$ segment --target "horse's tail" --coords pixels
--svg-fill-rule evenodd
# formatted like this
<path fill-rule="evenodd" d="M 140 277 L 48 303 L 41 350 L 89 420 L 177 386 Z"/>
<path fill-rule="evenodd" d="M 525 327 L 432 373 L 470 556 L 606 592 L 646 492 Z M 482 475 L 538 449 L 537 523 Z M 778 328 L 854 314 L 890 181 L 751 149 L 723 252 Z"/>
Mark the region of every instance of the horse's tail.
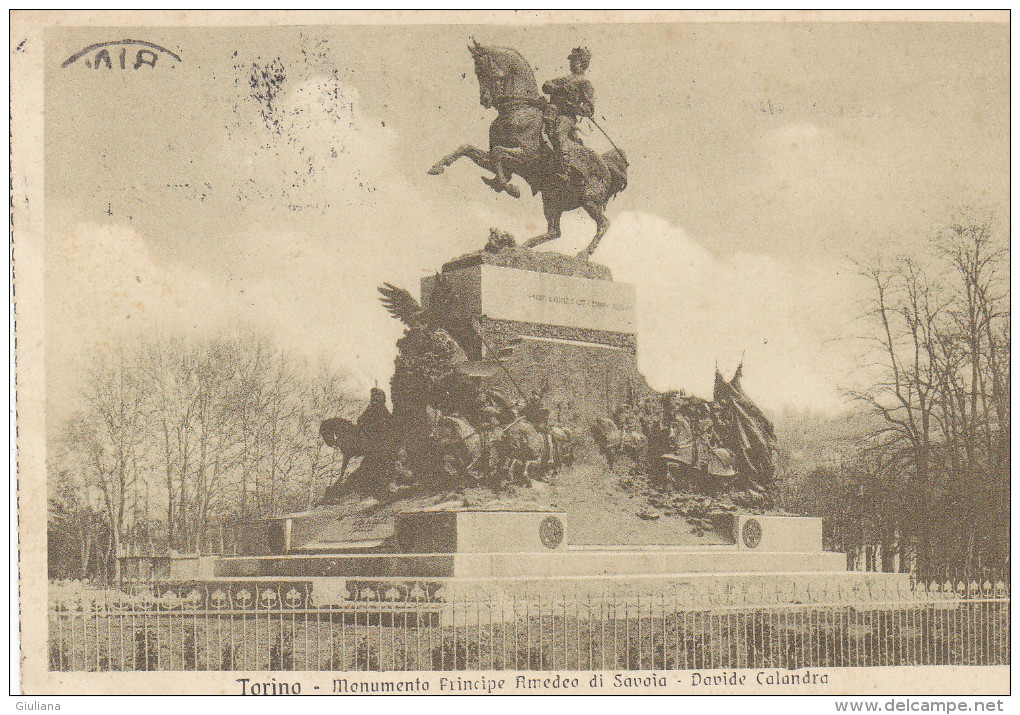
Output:
<path fill-rule="evenodd" d="M 615 148 L 601 155 L 609 171 L 610 175 L 610 181 L 607 199 L 614 197 L 617 193 L 622 192 L 627 186 L 627 169 L 629 164 L 623 151 Z"/>

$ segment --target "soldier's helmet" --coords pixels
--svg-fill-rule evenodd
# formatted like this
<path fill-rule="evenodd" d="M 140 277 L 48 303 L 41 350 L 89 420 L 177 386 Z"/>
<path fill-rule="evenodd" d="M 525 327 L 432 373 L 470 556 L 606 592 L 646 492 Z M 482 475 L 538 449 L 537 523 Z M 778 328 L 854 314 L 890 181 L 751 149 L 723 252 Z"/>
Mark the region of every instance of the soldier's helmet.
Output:
<path fill-rule="evenodd" d="M 379 401 L 384 403 L 386 398 L 385 392 L 381 389 L 377 387 L 373 387 L 370 391 L 370 400 L 373 402 Z"/>
<path fill-rule="evenodd" d="M 568 56 L 568 60 L 578 59 L 584 69 L 587 69 L 591 60 L 591 53 L 586 47 L 575 47 Z"/>

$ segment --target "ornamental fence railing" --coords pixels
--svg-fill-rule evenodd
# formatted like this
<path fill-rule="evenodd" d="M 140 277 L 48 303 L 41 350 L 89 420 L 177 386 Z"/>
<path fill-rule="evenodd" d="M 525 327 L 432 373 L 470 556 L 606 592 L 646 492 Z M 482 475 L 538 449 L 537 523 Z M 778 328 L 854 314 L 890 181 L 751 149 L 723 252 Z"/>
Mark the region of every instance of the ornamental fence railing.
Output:
<path fill-rule="evenodd" d="M 921 585 L 902 580 L 861 584 L 843 580 L 803 587 L 768 582 L 731 589 L 719 584 L 650 594 L 557 592 L 527 593 L 458 590 L 436 583 L 401 584 L 347 581 L 340 593 L 322 594 L 306 583 L 140 584 L 103 590 L 51 582 L 49 601 L 49 668 L 62 671 L 193 670 L 209 671 L 258 670 L 597 670 L 849 667 L 900 665 L 1002 665 L 1010 663 L 1010 598 L 1008 582 L 950 582 Z"/>

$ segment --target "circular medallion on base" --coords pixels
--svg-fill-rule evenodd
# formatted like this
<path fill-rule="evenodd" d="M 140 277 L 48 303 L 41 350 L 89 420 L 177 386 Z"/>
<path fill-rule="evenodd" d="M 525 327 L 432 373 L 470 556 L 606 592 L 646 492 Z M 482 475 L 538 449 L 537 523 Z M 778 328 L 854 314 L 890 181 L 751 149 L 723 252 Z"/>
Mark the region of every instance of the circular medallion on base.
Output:
<path fill-rule="evenodd" d="M 762 529 L 760 523 L 755 519 L 749 519 L 744 522 L 741 531 L 742 539 L 745 546 L 749 548 L 755 548 L 760 544 L 762 535 Z"/>
<path fill-rule="evenodd" d="M 550 549 L 555 549 L 562 543 L 564 535 L 564 529 L 562 523 L 558 517 L 554 516 L 547 516 L 541 523 L 539 527 L 539 534 L 542 544 Z"/>

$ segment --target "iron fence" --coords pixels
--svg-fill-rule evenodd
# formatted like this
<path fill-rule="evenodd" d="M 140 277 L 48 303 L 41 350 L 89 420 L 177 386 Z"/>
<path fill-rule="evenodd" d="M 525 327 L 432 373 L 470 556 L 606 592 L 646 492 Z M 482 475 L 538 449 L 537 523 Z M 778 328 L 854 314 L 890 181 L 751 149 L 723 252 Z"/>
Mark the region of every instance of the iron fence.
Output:
<path fill-rule="evenodd" d="M 878 588 L 853 584 L 815 585 L 809 594 L 774 584 L 736 590 L 721 587 L 673 589 L 657 594 L 512 593 L 478 589 L 457 591 L 441 583 L 345 582 L 341 594 L 316 592 L 309 583 L 147 584 L 107 590 L 50 586 L 50 669 L 65 671 L 167 670 L 589 670 L 830 667 L 901 665 L 992 665 L 1009 663 L 1009 591 L 1005 583 L 944 583 L 924 587 L 901 581 Z"/>

